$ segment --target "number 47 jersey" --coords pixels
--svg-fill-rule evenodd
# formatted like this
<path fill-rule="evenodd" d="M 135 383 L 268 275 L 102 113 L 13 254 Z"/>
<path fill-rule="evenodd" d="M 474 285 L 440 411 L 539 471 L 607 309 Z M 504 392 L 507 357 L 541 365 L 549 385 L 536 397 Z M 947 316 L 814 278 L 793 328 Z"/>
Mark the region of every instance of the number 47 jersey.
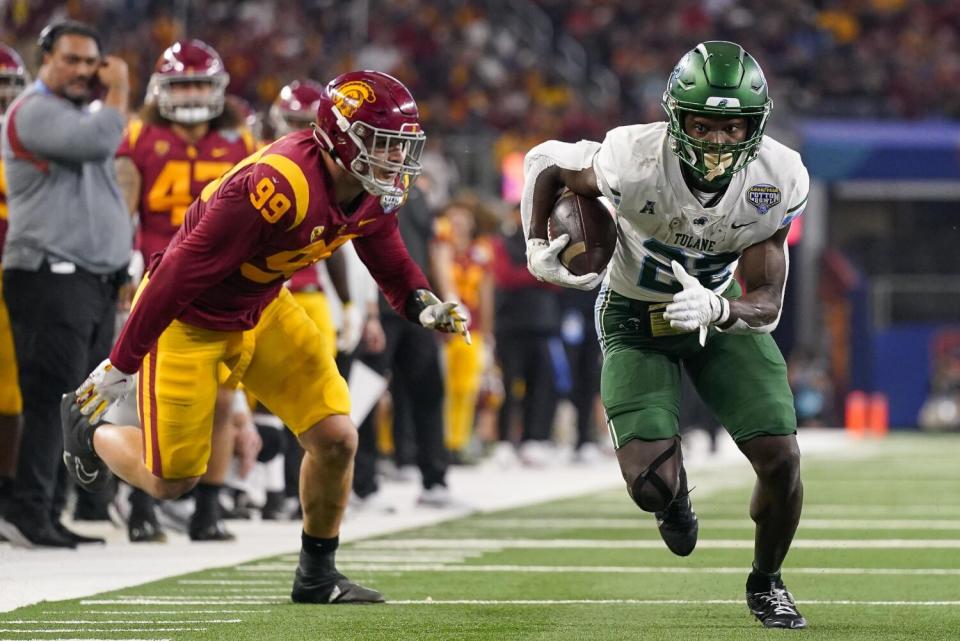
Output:
<path fill-rule="evenodd" d="M 732 177 L 726 191 L 714 205 L 705 207 L 687 186 L 681 172 L 680 159 L 671 151 L 666 122 L 618 127 L 610 131 L 594 157 L 593 164 L 599 188 L 616 208 L 619 241 L 609 267 L 609 286 L 621 295 L 640 300 L 668 301 L 683 288 L 674 278 L 670 264 L 672 259 L 680 263 L 706 287 L 719 294 L 730 284 L 739 258 L 744 249 L 769 238 L 803 213 L 809 186 L 808 174 L 797 153 L 765 135 L 757 158 Z"/>
<path fill-rule="evenodd" d="M 141 190 L 138 208 L 140 216 L 136 246 L 148 261 L 155 252 L 165 248 L 183 221 L 188 208 L 204 187 L 254 151 L 252 136 L 239 130 L 211 130 L 195 144 L 190 144 L 173 132 L 169 125 L 149 124 L 134 119 L 129 124 L 116 156 L 130 158 L 141 176 Z"/>

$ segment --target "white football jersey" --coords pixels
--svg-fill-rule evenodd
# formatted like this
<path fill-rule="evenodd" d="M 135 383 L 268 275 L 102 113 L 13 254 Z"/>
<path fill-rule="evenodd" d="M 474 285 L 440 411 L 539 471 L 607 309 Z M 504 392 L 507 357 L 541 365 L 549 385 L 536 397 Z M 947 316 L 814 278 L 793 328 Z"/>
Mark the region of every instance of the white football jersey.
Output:
<path fill-rule="evenodd" d="M 767 239 L 803 213 L 808 194 L 809 178 L 798 153 L 767 136 L 763 137 L 758 157 L 733 176 L 725 193 L 715 206 L 705 208 L 687 186 L 682 175 L 679 159 L 672 151 L 665 121 L 647 124 L 620 127 L 609 131 L 592 161 L 599 187 L 617 211 L 618 243 L 608 268 L 609 285 L 617 294 L 641 300 L 668 301 L 682 288 L 672 274 L 671 260 L 676 260 L 706 287 L 720 294 L 729 286 L 741 252 L 747 247 Z"/>

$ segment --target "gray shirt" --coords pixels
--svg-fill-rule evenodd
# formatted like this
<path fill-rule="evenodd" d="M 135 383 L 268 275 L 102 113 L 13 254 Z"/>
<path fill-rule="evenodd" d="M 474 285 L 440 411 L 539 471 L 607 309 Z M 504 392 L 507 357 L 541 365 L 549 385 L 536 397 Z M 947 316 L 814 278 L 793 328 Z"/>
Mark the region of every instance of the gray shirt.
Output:
<path fill-rule="evenodd" d="M 92 273 L 105 274 L 117 271 L 128 264 L 134 228 L 116 180 L 114 154 L 119 145 L 125 124 L 123 114 L 108 106 L 92 112 L 50 92 L 39 80 L 23 92 L 7 111 L 2 133 L 2 157 L 6 175 L 9 224 L 3 256 L 3 268 L 10 269 L 38 270 L 45 259 L 52 262 L 69 261 Z"/>

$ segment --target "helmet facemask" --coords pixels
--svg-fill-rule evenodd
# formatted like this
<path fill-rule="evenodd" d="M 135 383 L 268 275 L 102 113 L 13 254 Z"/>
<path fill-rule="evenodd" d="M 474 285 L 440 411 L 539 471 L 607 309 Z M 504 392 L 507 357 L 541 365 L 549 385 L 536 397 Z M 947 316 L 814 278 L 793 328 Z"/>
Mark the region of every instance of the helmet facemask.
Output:
<path fill-rule="evenodd" d="M 178 76 L 160 76 L 155 74 L 151 79 L 147 90 L 148 102 L 156 102 L 160 115 L 171 122 L 187 125 L 209 122 L 217 117 L 223 112 L 225 103 L 225 93 L 229 78 L 226 73 L 210 76 L 186 75 Z M 209 92 L 203 93 L 193 92 L 189 93 L 178 92 L 173 88 L 179 83 L 201 84 L 206 82 L 211 88 Z"/>
<path fill-rule="evenodd" d="M 333 111 L 340 129 L 353 142 L 357 149 L 356 157 L 345 166 L 337 156 L 337 162 L 360 182 L 367 192 L 375 196 L 402 197 L 422 171 L 421 158 L 426 138 L 425 134 L 417 123 L 406 123 L 398 130 L 376 128 L 360 120 L 351 122 L 334 108 Z M 323 138 L 328 149 L 333 150 L 334 146 L 321 128 L 315 127 L 315 134 Z"/>
<path fill-rule="evenodd" d="M 709 183 L 721 185 L 729 181 L 732 176 L 747 166 L 759 153 L 766 122 L 771 110 L 772 102 L 768 100 L 763 106 L 743 108 L 729 104 L 736 99 L 720 99 L 717 106 L 682 103 L 665 92 L 662 104 L 669 117 L 669 134 L 671 138 L 671 150 L 699 176 Z M 696 138 L 686 132 L 684 120 L 688 114 L 717 118 L 730 118 L 743 117 L 748 121 L 747 139 L 734 143 L 722 143 Z"/>

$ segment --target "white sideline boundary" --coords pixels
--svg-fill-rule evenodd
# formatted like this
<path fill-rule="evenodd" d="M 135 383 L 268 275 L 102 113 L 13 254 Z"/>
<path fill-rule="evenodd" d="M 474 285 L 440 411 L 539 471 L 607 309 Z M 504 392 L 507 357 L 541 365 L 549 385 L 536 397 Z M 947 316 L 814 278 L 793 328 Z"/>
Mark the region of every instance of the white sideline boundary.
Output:
<path fill-rule="evenodd" d="M 230 526 L 239 540 L 227 543 L 192 543 L 185 537 L 168 531 L 168 544 L 129 544 L 124 530 L 107 525 L 72 524 L 81 533 L 105 536 L 109 543 L 104 546 L 83 546 L 77 550 L 19 549 L 0 543 L 0 613 L 42 601 L 80 598 L 195 571 L 236 564 L 284 553 L 295 553 L 299 547 L 301 525 L 295 522 L 277 523 L 231 521 Z M 384 484 L 381 491 L 388 500 L 401 509 L 394 515 L 367 513 L 348 514 L 340 538 L 345 543 L 458 518 L 474 512 L 489 512 L 623 487 L 615 459 L 607 458 L 593 465 L 570 465 L 542 469 L 518 468 L 503 469 L 487 464 L 471 468 L 450 468 L 448 481 L 454 496 L 465 505 L 457 509 L 439 510 L 414 506 L 420 484 Z M 753 476 L 748 464 L 728 437 L 721 437 L 719 453 L 709 458 L 704 448 L 685 446 L 685 463 L 695 486 L 705 476 L 697 494 L 702 497 L 718 489 L 751 483 Z M 876 450 L 874 442 L 849 440 L 841 429 L 807 429 L 800 431 L 800 446 L 805 456 L 821 457 L 840 456 L 845 458 L 868 456 Z M 230 599 L 209 605 L 226 605 Z M 624 493 L 624 507 L 630 504 Z"/>

